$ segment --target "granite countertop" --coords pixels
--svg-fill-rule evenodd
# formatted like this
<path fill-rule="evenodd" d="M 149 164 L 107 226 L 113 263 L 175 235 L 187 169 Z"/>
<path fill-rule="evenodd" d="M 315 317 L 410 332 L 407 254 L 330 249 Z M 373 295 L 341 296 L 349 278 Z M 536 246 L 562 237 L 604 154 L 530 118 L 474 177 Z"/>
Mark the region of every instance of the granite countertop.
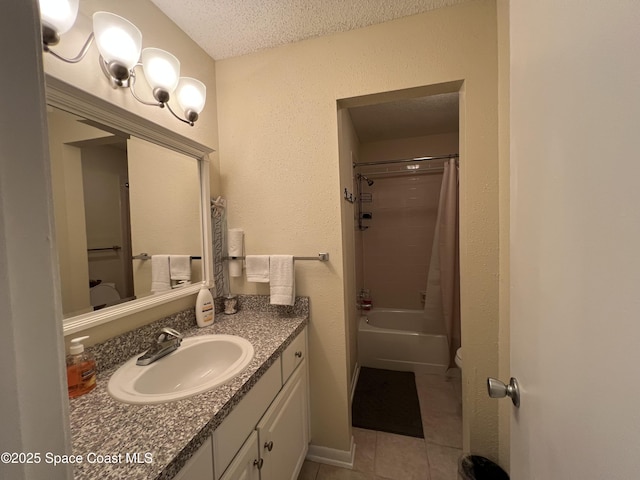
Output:
<path fill-rule="evenodd" d="M 70 416 L 74 455 L 82 455 L 81 461 L 73 461 L 75 479 L 112 479 L 167 480 L 173 478 L 189 458 L 202 444 L 289 344 L 308 324 L 308 298 L 301 298 L 302 308 L 291 310 L 266 309 L 250 310 L 244 309 L 233 315 L 216 314 L 215 325 L 198 329 L 193 320 L 193 328 L 179 330 L 186 336 L 213 334 L 231 334 L 243 337 L 251 342 L 255 351 L 254 357 L 246 370 L 230 382 L 207 392 L 175 402 L 152 405 L 137 405 L 121 403 L 110 396 L 107 390 L 108 380 L 119 365 L 132 356 L 142 352 L 141 350 L 112 362 L 114 366 L 98 373 L 97 386 L 92 392 L 70 401 Z M 99 364 L 105 354 L 97 347 L 96 356 Z M 173 324 L 165 322 L 158 328 Z"/>

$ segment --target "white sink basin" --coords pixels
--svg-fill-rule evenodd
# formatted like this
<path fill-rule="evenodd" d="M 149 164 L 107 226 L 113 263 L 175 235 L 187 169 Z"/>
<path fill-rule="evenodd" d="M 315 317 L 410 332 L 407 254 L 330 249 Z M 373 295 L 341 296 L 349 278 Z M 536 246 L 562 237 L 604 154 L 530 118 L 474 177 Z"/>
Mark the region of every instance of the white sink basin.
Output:
<path fill-rule="evenodd" d="M 129 360 L 114 373 L 108 382 L 108 391 L 116 399 L 127 403 L 144 404 L 163 403 L 183 399 L 207 391 L 233 379 L 247 367 L 254 355 L 254 349 L 250 342 L 241 337 L 230 335 L 205 335 L 185 338 L 177 350 L 147 366 L 136 366 L 137 356 Z"/>

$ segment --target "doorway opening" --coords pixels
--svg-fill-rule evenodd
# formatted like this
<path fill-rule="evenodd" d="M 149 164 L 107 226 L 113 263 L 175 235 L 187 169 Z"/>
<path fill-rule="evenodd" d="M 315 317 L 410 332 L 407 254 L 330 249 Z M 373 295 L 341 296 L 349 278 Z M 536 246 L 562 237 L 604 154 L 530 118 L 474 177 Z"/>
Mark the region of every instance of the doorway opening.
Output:
<path fill-rule="evenodd" d="M 446 307 L 456 323 L 451 328 L 443 316 L 441 284 L 450 278 L 441 269 L 442 241 L 447 236 L 439 232 L 443 214 L 441 201 L 445 171 L 454 176 L 451 182 L 457 186 L 460 121 L 459 86 L 443 92 L 426 92 L 415 89 L 343 100 L 338 105 L 341 181 L 347 191 L 354 192 L 353 203 L 343 202 L 343 218 L 353 218 L 352 229 L 343 223 L 347 298 L 353 298 L 355 306 L 349 320 L 349 345 L 352 370 L 352 399 L 358 393 L 358 376 L 361 368 L 409 372 L 414 373 L 422 426 L 426 440 L 412 439 L 413 443 L 423 442 L 425 453 L 430 449 L 462 453 L 462 398 L 460 372 L 453 360 L 460 343 L 459 282 Z M 371 435 L 392 435 L 393 428 L 386 431 L 354 428 L 355 442 L 371 446 Z M 453 271 L 459 279 L 458 234 L 449 237 L 449 253 L 453 253 Z M 453 194 L 454 201 L 452 222 L 457 233 L 457 188 Z"/>

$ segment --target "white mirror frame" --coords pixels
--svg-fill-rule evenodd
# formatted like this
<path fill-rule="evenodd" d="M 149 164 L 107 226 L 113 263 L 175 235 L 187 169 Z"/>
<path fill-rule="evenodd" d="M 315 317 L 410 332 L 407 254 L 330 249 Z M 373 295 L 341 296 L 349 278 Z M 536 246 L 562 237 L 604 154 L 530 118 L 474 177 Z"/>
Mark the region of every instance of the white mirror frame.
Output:
<path fill-rule="evenodd" d="M 114 306 L 68 318 L 63 320 L 63 330 L 65 336 L 158 306 L 182 298 L 195 294 L 204 286 L 210 289 L 213 285 L 213 263 L 210 214 L 209 155 L 214 150 L 195 141 L 125 110 L 119 107 L 46 74 L 46 83 L 47 103 L 52 106 L 128 133 L 136 137 L 198 159 L 201 197 L 201 208 L 203 281 L 199 283 L 166 292 L 155 294 Z"/>

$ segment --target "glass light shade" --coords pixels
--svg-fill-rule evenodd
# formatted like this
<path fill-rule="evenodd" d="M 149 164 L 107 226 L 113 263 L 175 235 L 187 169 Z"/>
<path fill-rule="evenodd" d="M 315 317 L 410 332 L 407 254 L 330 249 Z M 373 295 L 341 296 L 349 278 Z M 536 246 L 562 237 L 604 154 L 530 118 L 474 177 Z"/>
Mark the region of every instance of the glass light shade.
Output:
<path fill-rule="evenodd" d="M 156 48 L 144 48 L 141 57 L 145 79 L 152 89 L 159 88 L 171 93 L 175 90 L 178 84 L 180 71 L 180 62 L 175 56 L 163 50 Z"/>
<path fill-rule="evenodd" d="M 123 65 L 130 71 L 137 64 L 140 57 L 142 42 L 142 35 L 139 29 L 129 21 L 117 15 L 107 12 L 96 12 L 93 16 L 93 29 L 98 49 L 101 55 L 107 64 L 114 62 Z"/>
<path fill-rule="evenodd" d="M 188 77 L 181 77 L 178 84 L 177 90 L 177 99 L 180 106 L 185 113 L 189 111 L 195 112 L 197 114 L 201 113 L 204 107 L 206 100 L 206 87 L 203 83 L 196 79 Z"/>
<path fill-rule="evenodd" d="M 60 34 L 67 32 L 74 24 L 77 16 L 79 0 L 40 0 L 39 3 L 42 23 L 48 26 Z"/>

